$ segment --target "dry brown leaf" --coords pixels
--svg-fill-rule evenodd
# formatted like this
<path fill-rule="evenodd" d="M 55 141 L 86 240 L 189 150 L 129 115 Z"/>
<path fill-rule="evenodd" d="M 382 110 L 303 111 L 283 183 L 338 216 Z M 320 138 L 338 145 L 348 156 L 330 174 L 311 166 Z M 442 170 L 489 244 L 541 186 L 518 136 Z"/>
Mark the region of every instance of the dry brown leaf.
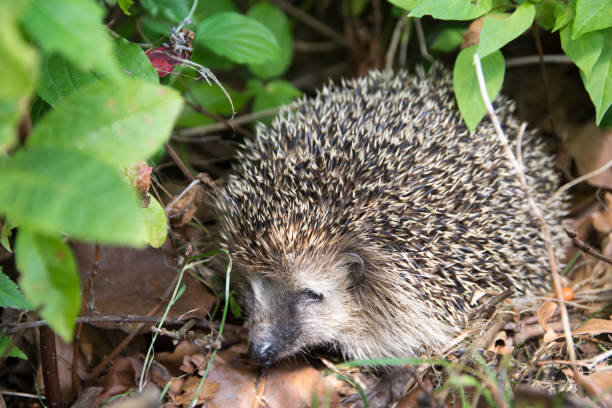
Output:
<path fill-rule="evenodd" d="M 85 309 L 85 316 L 147 315 L 154 307 L 158 307 L 158 317 L 163 313 L 163 307 L 159 307 L 160 299 L 165 295 L 177 276 L 177 270 L 168 265 L 173 259 L 167 247 L 159 250 L 150 247 L 143 250 L 125 247 L 115 247 L 100 245 L 100 264 L 94 280 L 91 294 L 89 299 L 94 305 Z M 185 274 L 183 281 L 186 287 L 185 293 L 173 304 L 168 316 L 188 318 L 194 316 L 205 319 L 215 303 L 215 297 L 189 274 Z M 87 279 L 95 257 L 93 244 L 75 243 L 73 246 L 82 279 Z M 104 328 L 116 328 L 118 323 L 93 323 L 94 326 Z M 120 328 L 128 333 L 136 324 L 123 324 Z M 151 323 L 142 329 L 148 331 Z"/>
<path fill-rule="evenodd" d="M 591 217 L 593 227 L 599 232 L 603 234 L 609 234 L 612 229 L 612 211 L 610 211 L 606 208 L 601 210 L 593 213 Z M 604 199 L 608 208 L 612 207 L 612 194 L 607 191 L 604 195 Z"/>
<path fill-rule="evenodd" d="M 538 321 L 540 325 L 545 331 L 543 342 L 549 342 L 557 338 L 557 336 L 553 329 L 549 327 L 547 323 L 553 315 L 556 310 L 557 306 L 555 302 L 549 301 L 545 301 L 540 307 L 537 312 Z"/>
<path fill-rule="evenodd" d="M 600 319 L 594 318 L 587 321 L 582 325 L 574 330 L 573 331 L 573 335 L 598 335 L 604 333 L 612 333 L 612 320 L 604 319 Z"/>
<path fill-rule="evenodd" d="M 200 203 L 202 194 L 202 189 L 198 183 L 185 190 L 171 200 L 167 208 L 167 216 L 172 225 L 176 227 L 181 227 L 190 222 L 198 209 L 198 204 Z"/>
<path fill-rule="evenodd" d="M 603 166 L 612 159 L 612 131 L 609 130 L 605 131 L 596 126 L 594 122 L 589 121 L 588 123 L 574 130 L 567 143 L 567 149 L 574 158 L 580 175 L 586 174 L 598 169 Z M 609 169 L 601 174 L 589 178 L 586 182 L 597 187 L 612 188 L 612 169 Z"/>
<path fill-rule="evenodd" d="M 466 48 L 470 46 L 478 44 L 481 30 L 484 23 L 484 16 L 475 20 L 471 23 L 463 36 L 463 40 L 460 48 Z"/>
<path fill-rule="evenodd" d="M 515 347 L 512 344 L 512 339 L 509 339 L 506 332 L 503 330 L 498 332 L 487 349 L 489 351 L 493 352 L 498 355 L 508 355 L 512 353 Z"/>
<path fill-rule="evenodd" d="M 591 380 L 599 387 L 605 390 L 612 388 L 612 370 L 604 370 L 600 371 L 597 371 L 587 376 Z"/>

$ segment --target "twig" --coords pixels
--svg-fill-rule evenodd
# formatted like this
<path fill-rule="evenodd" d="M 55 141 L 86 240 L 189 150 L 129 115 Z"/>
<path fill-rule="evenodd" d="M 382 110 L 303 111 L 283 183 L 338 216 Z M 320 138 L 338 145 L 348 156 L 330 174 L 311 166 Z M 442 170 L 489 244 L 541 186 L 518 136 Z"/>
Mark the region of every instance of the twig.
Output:
<path fill-rule="evenodd" d="M 48 406 L 52 408 L 64 408 L 59 382 L 56 351 L 55 334 L 49 326 L 40 327 L 41 362 L 42 360 L 43 379 L 45 387 L 45 393 L 48 402 Z"/>
<path fill-rule="evenodd" d="M 577 178 L 565 184 L 558 189 L 553 195 L 553 199 L 555 198 L 563 192 L 584 181 L 588 179 L 596 176 L 603 173 L 612 167 L 612 159 L 605 164 L 599 168 L 595 170 Z"/>
<path fill-rule="evenodd" d="M 510 58 L 506 60 L 506 68 L 517 67 L 521 66 L 538 64 L 542 62 L 542 61 L 546 64 L 573 64 L 573 61 L 563 54 L 554 54 L 550 55 L 537 55 L 518 57 L 514 58 Z"/>
<path fill-rule="evenodd" d="M 393 31 L 390 43 L 385 58 L 385 67 L 388 71 L 393 68 L 393 63 L 397 48 L 399 43 L 400 37 L 406 26 L 410 20 L 410 18 L 406 12 L 397 23 Z"/>
<path fill-rule="evenodd" d="M 219 123 L 183 129 L 176 132 L 180 137 L 201 136 L 209 133 L 221 131 L 234 126 L 252 122 L 262 118 L 272 116 L 278 113 L 281 107 L 273 108 L 244 115 L 228 121 L 225 123 Z"/>
<path fill-rule="evenodd" d="M 81 337 L 83 322 L 78 323 L 74 342 L 73 346 L 73 350 L 71 376 L 72 400 L 77 400 L 79 388 L 77 373 L 78 367 L 78 357 L 80 345 L 80 337 Z M 93 281 L 97 273 L 100 263 L 100 247 L 97 242 L 95 245 L 95 252 L 93 265 L 83 292 L 81 308 L 79 315 L 80 316 L 84 314 L 90 291 L 93 284 Z"/>
<path fill-rule="evenodd" d="M 565 231 L 567 235 L 572 241 L 575 246 L 584 252 L 609 264 L 612 264 L 612 258 L 604 255 L 595 250 L 589 245 L 577 238 L 577 234 L 574 230 L 570 228 L 566 228 Z"/>
<path fill-rule="evenodd" d="M 193 182 L 195 179 L 180 157 L 178 155 L 175 150 L 171 147 L 169 143 L 164 143 L 164 147 L 166 151 L 177 165 L 179 168 L 183 173 L 188 180 L 188 181 Z"/>
<path fill-rule="evenodd" d="M 254 137 L 253 133 L 247 130 L 242 127 L 232 123 L 232 122 L 219 115 L 209 111 L 202 106 L 187 100 L 185 100 L 186 104 L 197 112 L 202 114 L 224 124 L 227 128 L 231 128 L 239 133 L 240 133 L 248 138 L 253 139 Z"/>
<path fill-rule="evenodd" d="M 415 30 L 417 34 L 420 52 L 423 58 L 433 63 L 434 59 L 428 52 L 425 38 L 420 18 L 414 18 Z"/>
<path fill-rule="evenodd" d="M 301 21 L 315 30 L 333 40 L 344 47 L 348 47 L 348 43 L 342 34 L 337 32 L 331 28 L 298 8 L 290 4 L 283 0 L 272 0 L 270 1 L 293 17 Z"/>
<path fill-rule="evenodd" d="M 540 28 L 537 24 L 533 24 L 532 29 L 534 34 L 534 38 L 540 62 L 541 73 L 543 78 L 543 82 L 546 95 L 547 107 L 548 107 L 550 123 L 553 134 L 557 136 L 555 125 L 554 116 L 553 103 L 550 91 L 550 87 L 547 73 L 546 68 L 543 57 L 544 56 L 539 32 Z"/>
<path fill-rule="evenodd" d="M 572 369 L 577 380 L 580 375 L 576 363 L 575 347 L 573 342 L 568 313 L 565 305 L 563 299 L 561 284 L 554 253 L 552 245 L 552 236 L 542 212 L 532 198 L 528 188 L 525 176 L 520 164 L 514 156 L 511 149 L 508 141 L 502 129 L 487 93 L 485 81 L 479 56 L 475 53 L 473 59 L 476 70 L 481 95 L 497 134 L 500 142 L 503 146 L 507 157 L 517 173 L 517 176 L 523 189 L 529 205 L 534 216 L 539 220 L 545 240 L 550 264 L 551 274 L 553 285 L 560 310 L 568 353 L 573 364 Z"/>
<path fill-rule="evenodd" d="M 12 396 L 17 397 L 27 398 L 42 399 L 46 399 L 46 397 L 42 395 L 33 394 L 20 392 L 1 390 L 0 391 L 0 395 Z"/>
<path fill-rule="evenodd" d="M 294 49 L 299 52 L 328 52 L 336 50 L 338 47 L 337 43 L 331 41 L 325 42 L 309 42 L 296 40 L 294 43 Z"/>

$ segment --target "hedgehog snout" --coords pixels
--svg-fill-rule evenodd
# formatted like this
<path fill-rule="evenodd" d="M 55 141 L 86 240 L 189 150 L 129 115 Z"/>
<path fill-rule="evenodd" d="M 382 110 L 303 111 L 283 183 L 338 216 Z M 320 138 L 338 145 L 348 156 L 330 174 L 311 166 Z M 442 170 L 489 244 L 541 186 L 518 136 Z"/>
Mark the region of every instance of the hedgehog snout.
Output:
<path fill-rule="evenodd" d="M 276 360 L 278 353 L 277 348 L 274 343 L 270 342 L 251 342 L 249 346 L 249 356 L 258 364 L 266 368 L 272 365 L 272 363 Z"/>

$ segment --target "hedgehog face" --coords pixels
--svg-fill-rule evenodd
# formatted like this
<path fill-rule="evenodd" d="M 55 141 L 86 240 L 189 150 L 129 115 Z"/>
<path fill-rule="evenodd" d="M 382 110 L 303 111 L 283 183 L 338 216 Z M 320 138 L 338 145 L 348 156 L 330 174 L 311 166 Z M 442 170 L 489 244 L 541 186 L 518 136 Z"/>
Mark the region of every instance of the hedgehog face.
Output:
<path fill-rule="evenodd" d="M 310 348 L 326 344 L 335 344 L 342 334 L 340 330 L 350 319 L 350 311 L 355 309 L 351 304 L 350 287 L 353 281 L 352 269 L 343 262 L 324 271 L 314 271 L 307 268 L 297 268 L 292 276 L 298 278 L 285 281 L 268 277 L 252 276 L 247 277 L 250 286 L 247 307 L 249 315 L 249 351 L 252 358 L 263 366 L 269 366 L 275 361 Z"/>

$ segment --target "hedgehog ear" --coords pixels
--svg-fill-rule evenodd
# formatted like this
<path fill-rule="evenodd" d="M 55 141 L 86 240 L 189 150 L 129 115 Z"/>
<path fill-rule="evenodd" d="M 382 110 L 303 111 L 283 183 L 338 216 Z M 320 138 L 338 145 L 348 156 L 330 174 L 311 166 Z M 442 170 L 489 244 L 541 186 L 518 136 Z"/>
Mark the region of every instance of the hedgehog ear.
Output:
<path fill-rule="evenodd" d="M 363 258 L 359 254 L 347 252 L 342 254 L 342 257 L 347 266 L 348 272 L 349 270 L 349 275 L 352 281 L 352 286 L 356 286 L 365 280 L 365 264 Z"/>

